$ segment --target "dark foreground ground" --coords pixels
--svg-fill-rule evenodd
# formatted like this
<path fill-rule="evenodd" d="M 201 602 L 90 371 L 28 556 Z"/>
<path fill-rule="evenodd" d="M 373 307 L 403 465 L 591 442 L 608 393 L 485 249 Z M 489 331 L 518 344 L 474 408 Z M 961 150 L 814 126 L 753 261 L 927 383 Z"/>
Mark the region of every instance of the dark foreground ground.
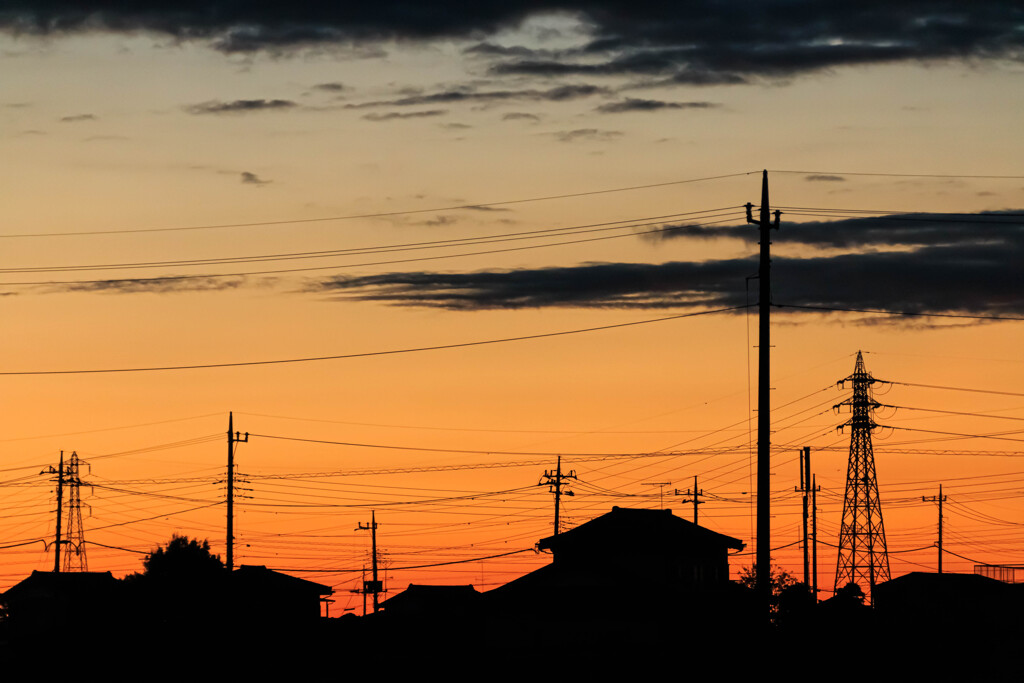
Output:
<path fill-rule="evenodd" d="M 603 680 L 614 678 L 745 679 L 763 672 L 770 680 L 814 678 L 833 680 L 919 678 L 926 675 L 973 680 L 1019 680 L 1024 670 L 1024 631 L 1019 618 L 998 623 L 892 622 L 866 608 L 847 615 L 814 614 L 790 623 L 772 626 L 701 609 L 635 619 L 563 614 L 541 618 L 461 616 L 457 619 L 432 618 L 344 617 L 289 626 L 212 618 L 144 623 L 90 623 L 85 620 L 28 633 L 4 628 L 0 635 L 0 681 L 102 680 L 109 681 L 231 681 L 246 678 L 259 681 L 315 681 L 348 679 L 354 676 L 478 678 L 504 680 L 525 671 L 541 679 L 591 677 Z"/>

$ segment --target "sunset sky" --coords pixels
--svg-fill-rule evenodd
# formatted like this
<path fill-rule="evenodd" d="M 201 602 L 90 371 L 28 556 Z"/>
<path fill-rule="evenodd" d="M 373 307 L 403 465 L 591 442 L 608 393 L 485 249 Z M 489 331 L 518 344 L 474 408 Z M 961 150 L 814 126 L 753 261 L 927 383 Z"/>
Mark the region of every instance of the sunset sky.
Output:
<path fill-rule="evenodd" d="M 375 511 L 392 594 L 410 583 L 468 583 L 488 589 L 550 560 L 528 549 L 552 531 L 553 500 L 539 479 L 559 455 L 577 477 L 563 519 L 571 527 L 619 505 L 693 511 L 675 489 L 703 488 L 700 522 L 753 547 L 756 367 L 757 237 L 741 206 L 760 199 L 761 169 L 769 169 L 772 205 L 784 211 L 773 249 L 774 304 L 976 317 L 938 317 L 778 308 L 773 311 L 773 547 L 782 567 L 800 570 L 797 449 L 812 446 L 819 494 L 819 584 L 832 589 L 849 436 L 833 406 L 849 396 L 835 384 L 851 373 L 858 349 L 881 386 L 876 437 L 875 452 L 893 575 L 935 568 L 936 506 L 920 498 L 946 492 L 946 570 L 971 572 L 975 563 L 1024 564 L 1024 357 L 1024 248 L 1024 12 L 1016 2 L 689 2 L 674 8 L 655 2 L 350 3 L 78 2 L 14 1 L 0 5 L 1 264 L 0 590 L 53 563 L 54 485 L 41 471 L 74 450 L 84 459 L 83 513 L 89 570 L 139 571 L 144 554 L 177 532 L 206 539 L 223 556 L 227 418 L 251 438 L 236 449 L 240 474 L 235 564 L 264 564 L 336 587 L 334 614 L 353 608 L 370 538 L 355 528 Z M 730 560 L 734 572 L 753 561 L 746 553 Z"/>

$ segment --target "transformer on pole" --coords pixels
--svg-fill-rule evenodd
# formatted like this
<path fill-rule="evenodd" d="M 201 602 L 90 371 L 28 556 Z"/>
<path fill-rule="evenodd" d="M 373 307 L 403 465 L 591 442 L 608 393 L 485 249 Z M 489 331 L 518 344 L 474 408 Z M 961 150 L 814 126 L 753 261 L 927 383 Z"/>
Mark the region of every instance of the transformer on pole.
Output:
<path fill-rule="evenodd" d="M 834 407 L 850 407 L 851 417 L 840 429 L 849 425 L 851 433 L 847 476 L 834 589 L 837 591 L 851 583 L 857 584 L 864 592 L 867 602 L 871 602 L 874 586 L 890 579 L 890 570 L 874 460 L 871 433 L 877 426 L 872 417 L 873 412 L 880 404 L 872 398 L 872 385 L 883 381 L 874 378 L 866 370 L 861 352 L 858 351 L 854 373 L 838 383 L 841 388 L 847 381 L 852 384 L 853 396 Z"/>

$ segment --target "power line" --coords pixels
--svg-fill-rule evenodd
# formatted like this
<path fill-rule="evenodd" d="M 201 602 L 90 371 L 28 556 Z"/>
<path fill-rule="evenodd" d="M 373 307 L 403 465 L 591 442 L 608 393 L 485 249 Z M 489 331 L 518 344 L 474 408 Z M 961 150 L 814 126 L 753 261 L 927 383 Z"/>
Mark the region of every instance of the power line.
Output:
<path fill-rule="evenodd" d="M 430 447 L 404 446 L 393 445 L 334 441 L 251 433 L 251 437 L 262 438 L 328 445 L 396 450 L 466 454 L 511 455 L 541 456 L 554 457 L 560 456 L 569 457 L 619 457 L 623 458 L 638 457 L 668 457 L 679 455 L 678 453 L 660 451 L 635 453 L 577 453 L 557 452 L 505 451 L 481 449 L 454 449 Z"/>
<path fill-rule="evenodd" d="M 216 502 L 176 511 L 170 512 L 166 512 L 146 518 L 136 519 L 94 527 L 90 527 L 89 531 L 92 532 L 153 520 L 187 513 L 224 504 L 223 500 Z"/>
<path fill-rule="evenodd" d="M 537 454 L 545 457 L 528 460 L 523 460 L 440 465 L 424 465 L 400 467 L 321 471 L 290 474 L 258 475 L 245 475 L 254 480 L 271 480 L 324 478 L 418 473 L 527 467 L 541 467 L 551 464 L 550 458 L 557 454 Z M 708 453 L 707 448 L 683 453 L 654 452 L 631 454 L 616 453 L 612 454 L 560 454 L 576 462 L 614 460 L 618 459 L 673 458 L 682 455 L 702 455 Z M 737 449 L 721 449 L 717 454 L 735 452 Z M 485 453 L 494 454 L 494 451 L 466 451 L 480 454 Z"/>
<path fill-rule="evenodd" d="M 639 232 L 635 232 L 623 235 L 615 235 L 562 241 L 543 244 L 451 254 L 348 264 L 278 269 L 229 273 L 206 273 L 202 274 L 157 276 L 141 278 L 114 278 L 90 280 L 3 282 L 0 286 L 21 286 L 92 285 L 126 281 L 135 283 L 152 282 L 173 282 L 200 279 L 215 279 L 261 275 L 278 275 L 339 269 L 401 264 L 485 255 L 508 253 L 543 248 L 572 245 L 653 234 L 681 229 L 682 226 L 670 226 Z M 707 221 L 700 226 L 730 221 L 731 217 L 713 221 Z M 625 227 L 642 227 L 649 224 L 639 224 Z"/>
<path fill-rule="evenodd" d="M 959 391 L 965 392 L 1012 396 L 1019 397 L 1024 397 L 1024 393 L 990 390 L 970 388 L 948 386 L 913 383 L 896 381 L 892 381 L 891 384 L 914 387 Z"/>
<path fill-rule="evenodd" d="M 751 171 L 729 174 L 625 187 L 483 203 L 453 205 L 422 209 L 362 214 L 353 214 L 301 219 L 293 219 L 239 223 L 198 225 L 120 230 L 6 234 L 0 234 L 0 238 L 23 238 L 110 235 L 227 229 L 239 228 L 261 227 L 389 217 L 458 210 L 472 210 L 482 208 L 598 195 L 632 191 L 745 176 L 758 171 Z"/>
<path fill-rule="evenodd" d="M 23 376 L 93 374 L 189 370 L 288 364 L 403 354 L 409 353 L 480 346 L 562 336 L 627 327 L 740 310 L 747 306 L 728 307 L 651 319 L 584 328 L 537 334 L 441 345 L 335 355 L 282 359 L 169 366 L 157 366 L 87 369 L 15 371 L 0 371 L 0 376 Z"/>
<path fill-rule="evenodd" d="M 387 567 L 387 571 L 394 571 L 429 568 L 434 567 L 468 563 L 520 554 L 527 552 L 536 552 L 532 547 L 518 550 L 487 556 L 420 565 L 411 566 Z M 358 569 L 312 569 L 290 568 L 273 568 L 273 571 L 302 573 L 306 572 L 311 573 L 356 573 L 364 571 L 362 568 Z"/>
<path fill-rule="evenodd" d="M 64 272 L 135 269 L 178 266 L 180 267 L 252 263 L 348 256 L 361 256 L 389 253 L 454 247 L 548 238 L 566 235 L 629 229 L 659 224 L 667 220 L 700 215 L 704 218 L 714 218 L 722 216 L 735 216 L 739 206 L 727 207 L 605 222 L 526 231 L 439 240 L 300 252 L 282 252 L 255 255 L 140 262 L 121 262 L 56 266 L 35 266 L 6 268 L 0 269 L 1 274 Z M 666 230 L 676 229 L 676 226 L 667 226 Z"/>
<path fill-rule="evenodd" d="M 983 434 L 981 435 L 957 433 L 906 427 L 890 426 L 890 429 L 906 431 L 911 431 L 951 436 L 963 438 L 970 438 L 989 439 L 1019 442 L 1024 442 L 1024 439 L 1007 437 L 1006 434 L 1020 434 L 1021 431 L 1002 432 L 995 434 Z"/>
<path fill-rule="evenodd" d="M 458 427 L 449 427 L 418 425 L 405 425 L 382 423 L 375 423 L 307 418 L 235 411 L 240 415 L 285 420 L 313 422 L 319 423 L 382 428 L 427 431 L 469 432 L 478 433 L 578 435 L 667 434 L 673 434 L 693 432 L 705 433 L 704 430 L 688 429 L 654 430 L 608 430 L 602 429 L 588 430 L 584 429 L 568 430 L 516 429 L 493 429 Z"/>
<path fill-rule="evenodd" d="M 1009 416 L 980 413 L 919 408 L 906 406 L 887 405 L 883 405 L 879 407 L 893 408 L 899 410 L 906 410 L 953 415 L 1007 420 L 1018 421 L 1024 421 L 1024 417 Z"/>
<path fill-rule="evenodd" d="M 151 452 L 179 448 L 207 443 L 220 438 L 220 435 L 209 435 L 196 437 L 179 441 L 160 444 L 119 452 L 104 454 L 88 455 L 88 461 L 129 456 Z M 5 472 L 37 469 L 48 465 L 44 464 L 34 464 L 0 469 L 0 472 Z"/>
<path fill-rule="evenodd" d="M 898 211 L 866 209 L 842 209 L 790 207 L 785 213 L 789 216 L 794 215 L 833 218 L 877 218 L 881 222 L 891 221 L 963 224 L 977 224 L 993 226 L 1003 225 L 1017 227 L 1021 225 L 1020 220 L 984 220 L 981 216 L 993 219 L 1008 218 L 1021 218 L 1024 214 L 1012 213 L 987 213 L 983 212 L 963 213 L 948 212 L 934 213 L 911 211 Z M 952 216 L 965 216 L 965 218 L 949 218 Z M 796 223 L 794 227 L 799 228 L 802 224 Z"/>
<path fill-rule="evenodd" d="M 212 417 L 221 415 L 219 413 L 210 413 L 202 415 L 143 423 L 79 431 L 33 436 L 8 438 L 0 439 L 0 443 L 61 437 L 74 436 L 142 427 L 166 424 Z"/>
<path fill-rule="evenodd" d="M 915 220 L 925 220 L 911 217 L 926 217 L 969 216 L 973 217 L 986 216 L 994 218 L 1007 217 L 1024 217 L 1022 213 L 996 212 L 968 212 L 964 213 L 958 212 L 926 212 L 903 209 L 898 210 L 890 209 L 875 209 L 826 207 L 780 206 L 777 208 L 789 211 L 815 211 L 858 214 L 866 214 L 868 218 L 880 214 L 887 216 L 902 217 Z M 981 221 L 988 224 L 993 224 L 993 221 Z M 1014 225 L 1017 223 L 1008 223 Z"/>
<path fill-rule="evenodd" d="M 86 540 L 85 542 L 93 545 L 110 549 L 118 550 L 132 553 L 149 555 L 154 551 L 143 551 L 132 549 L 100 543 L 92 540 Z"/>

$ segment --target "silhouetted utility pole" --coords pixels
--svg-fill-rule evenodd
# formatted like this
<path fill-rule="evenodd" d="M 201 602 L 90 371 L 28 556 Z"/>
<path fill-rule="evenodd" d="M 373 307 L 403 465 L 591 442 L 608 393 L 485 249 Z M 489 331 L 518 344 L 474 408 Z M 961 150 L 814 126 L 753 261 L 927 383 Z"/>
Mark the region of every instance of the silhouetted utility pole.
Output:
<path fill-rule="evenodd" d="M 890 580 L 890 570 L 870 433 L 878 426 L 871 415 L 880 404 L 872 398 L 871 388 L 873 384 L 883 382 L 874 378 L 866 370 L 862 354 L 858 351 L 854 373 L 838 383 L 852 382 L 853 396 L 834 407 L 849 406 L 852 416 L 843 426 L 851 427 L 851 436 L 846 484 L 834 589 L 838 590 L 850 583 L 866 583 L 868 587 L 861 586 L 869 601 L 873 601 L 873 592 L 875 584 Z"/>
<path fill-rule="evenodd" d="M 812 589 L 815 600 L 817 600 L 818 592 L 818 573 L 817 550 L 817 515 L 816 494 L 819 488 L 816 484 L 816 475 L 812 475 L 812 488 L 811 492 L 812 500 L 812 533 Z"/>
<path fill-rule="evenodd" d="M 545 485 L 549 485 L 549 492 L 553 493 L 555 502 L 554 515 L 554 535 L 560 534 L 560 499 L 562 495 L 574 496 L 574 492 L 568 489 L 562 490 L 569 485 L 564 481 L 570 479 L 577 480 L 575 469 L 567 473 L 563 473 L 561 469 L 561 456 L 558 456 L 556 470 L 552 471 L 545 470 L 541 480 L 538 484 L 540 486 Z"/>
<path fill-rule="evenodd" d="M 759 221 L 753 218 L 753 203 L 746 203 L 747 222 L 759 226 L 760 243 L 759 280 L 759 338 L 757 470 L 757 491 L 756 586 L 768 614 L 771 606 L 771 587 L 770 566 L 771 560 L 770 529 L 770 410 L 770 317 L 771 295 L 770 262 L 770 229 L 778 229 L 781 212 L 775 210 L 773 226 L 770 211 L 768 177 L 766 169 L 763 174 L 760 214 Z"/>
<path fill-rule="evenodd" d="M 369 593 L 373 594 L 373 612 L 377 614 L 379 607 L 379 593 L 382 592 L 382 585 L 378 578 L 378 564 L 377 541 L 376 536 L 377 524 L 375 521 L 375 511 L 371 511 L 371 523 L 367 525 L 359 523 L 356 530 L 367 530 L 371 531 L 372 564 L 372 580 L 368 582 L 364 580 L 363 590 L 364 594 Z M 365 612 L 365 601 L 364 603 L 364 614 Z"/>
<path fill-rule="evenodd" d="M 942 486 L 940 483 L 938 496 L 928 497 L 921 497 L 924 502 L 938 502 L 938 561 L 937 570 L 939 574 L 943 574 L 943 502 L 947 499 L 942 493 Z"/>
<path fill-rule="evenodd" d="M 63 451 L 61 450 L 59 464 L 56 469 L 51 466 L 42 473 L 57 474 L 57 495 L 56 524 L 54 546 L 54 572 L 59 574 L 61 566 L 60 562 L 61 556 L 62 507 L 63 497 L 63 487 L 65 470 L 64 465 Z"/>
<path fill-rule="evenodd" d="M 227 433 L 228 445 L 227 482 L 227 519 L 226 542 L 226 567 L 229 572 L 233 570 L 233 556 L 234 534 L 233 530 L 234 514 L 233 506 L 234 496 L 234 459 L 235 443 L 248 442 L 249 435 L 246 431 L 243 437 L 240 432 L 234 431 L 233 426 L 233 412 L 229 412 L 229 424 Z"/>
<path fill-rule="evenodd" d="M 363 609 L 363 616 L 366 616 L 367 612 L 367 601 L 366 580 L 366 568 L 364 564 L 362 575 L 362 589 L 359 591 L 362 593 Z"/>
<path fill-rule="evenodd" d="M 803 447 L 800 452 L 800 485 L 797 491 L 802 493 L 802 519 L 804 583 L 811 587 L 810 557 L 810 538 L 808 529 L 810 498 L 813 485 L 810 470 L 810 447 Z"/>
<path fill-rule="evenodd" d="M 697 477 L 695 474 L 694 479 L 694 483 L 692 491 L 689 489 L 685 492 L 675 488 L 675 495 L 687 496 L 690 498 L 683 498 L 682 503 L 692 502 L 693 508 L 693 523 L 698 524 L 698 505 L 705 502 L 698 499 L 703 495 L 703 492 L 697 488 Z"/>

